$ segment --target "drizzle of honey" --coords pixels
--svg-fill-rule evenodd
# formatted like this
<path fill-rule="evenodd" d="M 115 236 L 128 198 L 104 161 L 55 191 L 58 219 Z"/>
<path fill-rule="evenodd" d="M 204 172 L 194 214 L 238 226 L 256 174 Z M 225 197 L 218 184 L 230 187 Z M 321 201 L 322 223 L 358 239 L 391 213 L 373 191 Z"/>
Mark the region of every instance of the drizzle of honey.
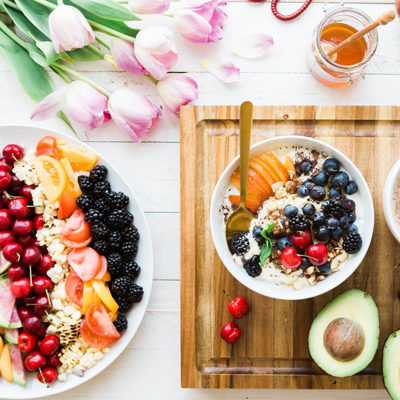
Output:
<path fill-rule="evenodd" d="M 364 58 L 367 52 L 367 44 L 364 38 L 362 37 L 337 53 L 337 58 L 334 62 L 341 65 L 350 66 L 360 63 Z M 326 43 L 335 46 L 354 34 L 358 31 L 353 27 L 346 24 L 337 23 L 326 26 L 322 31 L 320 39 L 321 43 Z"/>

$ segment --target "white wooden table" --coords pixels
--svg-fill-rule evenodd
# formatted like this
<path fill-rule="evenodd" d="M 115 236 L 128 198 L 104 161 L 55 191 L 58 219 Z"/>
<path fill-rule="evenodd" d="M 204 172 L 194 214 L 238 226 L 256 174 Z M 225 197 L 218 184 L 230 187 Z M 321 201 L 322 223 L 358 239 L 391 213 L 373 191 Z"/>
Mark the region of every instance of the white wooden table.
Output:
<path fill-rule="evenodd" d="M 164 115 L 148 139 L 139 144 L 133 143 L 111 123 L 91 133 L 79 132 L 79 136 L 108 158 L 122 173 L 138 196 L 151 229 L 155 254 L 154 284 L 149 306 L 141 327 L 127 349 L 112 366 L 86 384 L 57 397 L 59 399 L 177 399 L 334 399 L 389 399 L 385 391 L 344 391 L 338 392 L 318 391 L 243 390 L 185 390 L 180 388 L 180 344 L 179 183 L 180 177 L 179 158 L 179 122 L 177 118 Z M 180 49 L 180 58 L 173 72 L 188 72 L 199 84 L 199 99 L 193 104 L 239 104 L 246 99 L 260 105 L 398 105 L 400 98 L 400 23 L 398 19 L 389 26 L 379 29 L 380 42 L 376 56 L 366 71 L 366 79 L 344 88 L 328 88 L 309 75 L 304 56 L 313 30 L 323 17 L 322 2 L 315 1 L 302 16 L 291 22 L 281 22 L 272 15 L 269 4 L 252 4 L 245 1 L 230 1 L 225 9 L 229 17 L 224 40 L 213 44 L 191 44 L 175 34 L 174 39 Z M 16 79 L 0 57 L 0 124 L 28 124 L 57 129 L 69 133 L 68 128 L 56 118 L 39 124 L 32 123 L 29 118 L 34 105 L 21 89 Z M 80 64 L 78 68 L 111 90 L 126 85 L 146 95 L 158 106 L 159 104 L 154 85 L 145 78 L 129 75 L 104 62 Z M 229 53 L 235 40 L 250 32 L 263 32 L 273 36 L 276 45 L 266 58 L 255 61 L 241 59 Z M 200 61 L 213 53 L 226 56 L 241 68 L 241 80 L 234 84 L 223 84 L 202 69 Z M 393 4 L 363 4 L 353 4 L 365 11 L 373 18 Z M 299 3 L 287 4 L 279 3 L 278 10 L 288 14 L 300 7 Z M 175 32 L 174 23 L 170 18 L 151 17 L 161 23 Z M 64 84 L 56 78 L 56 87 Z"/>

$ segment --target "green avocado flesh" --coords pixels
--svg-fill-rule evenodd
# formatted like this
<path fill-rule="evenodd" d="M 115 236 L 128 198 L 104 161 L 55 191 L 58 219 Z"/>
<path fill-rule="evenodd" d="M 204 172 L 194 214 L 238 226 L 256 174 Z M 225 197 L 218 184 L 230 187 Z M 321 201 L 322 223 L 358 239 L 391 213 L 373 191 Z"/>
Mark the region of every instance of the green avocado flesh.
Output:
<path fill-rule="evenodd" d="M 383 351 L 383 358 L 382 363 L 384 383 L 387 390 L 389 394 L 393 400 L 400 400 L 400 330 L 398 330 L 389 335 L 385 343 Z"/>
<path fill-rule="evenodd" d="M 337 377 L 345 377 L 353 375 L 364 369 L 372 361 L 377 350 L 379 338 L 379 317 L 377 307 L 371 295 L 360 290 L 352 289 L 341 294 L 326 306 L 318 315 L 315 319 L 311 327 L 309 335 L 309 348 L 311 356 L 316 364 L 328 374 Z M 344 325 L 349 324 L 355 329 L 342 330 L 339 334 L 332 334 L 331 325 L 339 321 L 339 323 L 344 321 Z M 340 360 L 336 357 L 330 355 L 339 353 L 348 361 Z M 340 346 L 334 347 L 335 344 L 340 343 L 338 339 L 334 342 L 333 338 L 343 338 Z M 348 349 L 353 349 L 353 358 L 349 356 Z M 328 347 L 326 340 L 328 337 L 332 339 L 328 344 L 333 345 Z M 357 338 L 352 343 L 349 338 Z M 332 349 L 340 351 L 328 351 Z M 360 341 L 361 336 L 364 342 Z"/>

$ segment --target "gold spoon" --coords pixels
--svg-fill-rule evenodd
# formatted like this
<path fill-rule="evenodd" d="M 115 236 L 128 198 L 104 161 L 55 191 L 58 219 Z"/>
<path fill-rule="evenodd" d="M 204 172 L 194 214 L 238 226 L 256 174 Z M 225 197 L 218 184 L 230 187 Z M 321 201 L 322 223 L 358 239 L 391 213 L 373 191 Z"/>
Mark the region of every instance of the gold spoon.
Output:
<path fill-rule="evenodd" d="M 247 187 L 249 164 L 250 148 L 253 115 L 253 105 L 251 102 L 247 101 L 240 106 L 240 201 L 238 209 L 233 212 L 229 217 L 226 224 L 226 238 L 229 249 L 232 240 L 238 233 L 247 231 L 251 225 L 251 221 L 254 219 L 254 215 L 249 211 L 245 207 L 247 192 Z"/>

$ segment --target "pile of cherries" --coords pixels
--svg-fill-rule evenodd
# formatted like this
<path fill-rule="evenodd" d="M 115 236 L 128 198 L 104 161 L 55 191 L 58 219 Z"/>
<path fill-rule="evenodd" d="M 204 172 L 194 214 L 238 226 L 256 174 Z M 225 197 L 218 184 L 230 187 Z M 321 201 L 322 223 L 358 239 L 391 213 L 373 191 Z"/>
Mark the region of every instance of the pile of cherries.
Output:
<path fill-rule="evenodd" d="M 60 344 L 59 338 L 53 334 L 46 337 L 47 323 L 43 323 L 41 317 L 48 313 L 51 306 L 50 293 L 55 285 L 47 275 L 47 271 L 54 267 L 54 263 L 47 253 L 46 246 L 41 246 L 35 235 L 37 231 L 43 228 L 44 223 L 42 215 L 35 215 L 32 198 L 32 192 L 36 186 L 28 186 L 19 180 L 12 171 L 14 162 L 19 162 L 24 156 L 23 148 L 12 143 L 3 149 L 3 156 L 0 161 L 0 247 L 6 260 L 12 264 L 7 271 L 11 283 L 10 290 L 17 299 L 17 310 L 23 326 L 23 332 L 19 335 L 18 342 L 19 349 L 28 355 L 25 358 L 25 365 L 28 371 L 33 372 L 38 371 L 38 381 L 48 384 L 55 381 L 58 375 L 56 368 L 61 365 L 59 360 Z"/>

